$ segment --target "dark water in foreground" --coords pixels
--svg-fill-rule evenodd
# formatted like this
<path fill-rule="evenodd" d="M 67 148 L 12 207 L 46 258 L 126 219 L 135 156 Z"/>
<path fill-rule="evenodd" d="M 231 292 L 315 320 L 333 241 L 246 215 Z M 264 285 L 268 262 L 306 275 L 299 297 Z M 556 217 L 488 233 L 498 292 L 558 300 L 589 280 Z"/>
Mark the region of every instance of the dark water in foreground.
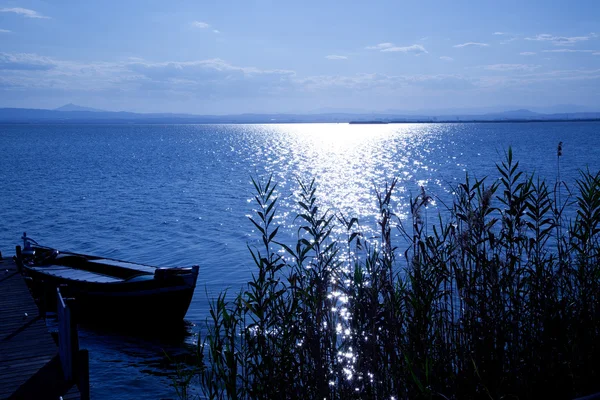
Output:
<path fill-rule="evenodd" d="M 380 188 L 394 176 L 402 179 L 395 199 L 398 214 L 407 214 L 410 194 L 417 195 L 421 184 L 441 202 L 451 200 L 452 186 L 468 172 L 478 177 L 496 177 L 495 165 L 510 145 L 525 171 L 534 172 L 554 182 L 557 174 L 556 146 L 560 140 L 564 143 L 560 166 L 561 179 L 572 183 L 581 169 L 600 170 L 600 122 L 575 123 L 431 124 L 351 125 L 344 124 L 111 126 L 107 125 L 0 125 L 0 141 L 3 151 L 0 160 L 0 251 L 11 255 L 23 231 L 40 242 L 57 248 L 164 266 L 200 264 L 201 270 L 197 290 L 186 318 L 188 335 L 168 339 L 87 328 L 81 329 L 81 344 L 90 350 L 90 376 L 93 398 L 146 399 L 175 398 L 175 390 L 170 386 L 173 373 L 164 352 L 175 355 L 192 346 L 208 308 L 207 293 L 211 296 L 228 287 L 236 292 L 252 273 L 253 264 L 246 245 L 255 243 L 256 236 L 247 217 L 253 211 L 251 176 L 263 177 L 272 174 L 278 185 L 283 240 L 294 232 L 294 194 L 297 189 L 296 179 L 316 179 L 322 206 L 357 217 L 367 229 L 375 228 L 376 206 L 374 187 Z"/>

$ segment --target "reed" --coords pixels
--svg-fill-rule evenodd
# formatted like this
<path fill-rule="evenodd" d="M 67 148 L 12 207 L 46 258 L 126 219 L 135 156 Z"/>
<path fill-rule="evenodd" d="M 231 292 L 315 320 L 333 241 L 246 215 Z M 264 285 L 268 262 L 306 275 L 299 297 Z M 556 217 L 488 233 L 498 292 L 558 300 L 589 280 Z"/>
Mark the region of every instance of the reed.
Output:
<path fill-rule="evenodd" d="M 572 196 L 560 197 L 560 177 L 553 188 L 543 179 L 522 173 L 510 148 L 497 168 L 500 179 L 489 184 L 487 178 L 476 179 L 468 175 L 455 189 L 454 202 L 432 222 L 427 209 L 432 198 L 423 190 L 411 202 L 410 218 L 402 220 L 395 215 L 392 201 L 397 179 L 376 193 L 379 207 L 379 237 L 374 241 L 365 241 L 356 218 L 338 217 L 320 208 L 315 183 L 299 183 L 300 191 L 297 235 L 293 245 L 277 242 L 278 228 L 272 224 L 277 212 L 276 188 L 272 180 L 254 181 L 256 210 L 250 221 L 261 234 L 260 247 L 249 249 L 257 269 L 251 280 L 234 298 L 223 293 L 213 300 L 204 336 L 200 342 L 198 373 L 204 396 L 213 399 L 325 398 L 330 399 L 530 398 L 535 397 L 570 398 L 600 390 L 600 174 L 582 170 Z M 347 229 L 347 238 L 333 238 L 334 224 Z M 393 244 L 393 229 L 399 229 L 403 240 Z"/>

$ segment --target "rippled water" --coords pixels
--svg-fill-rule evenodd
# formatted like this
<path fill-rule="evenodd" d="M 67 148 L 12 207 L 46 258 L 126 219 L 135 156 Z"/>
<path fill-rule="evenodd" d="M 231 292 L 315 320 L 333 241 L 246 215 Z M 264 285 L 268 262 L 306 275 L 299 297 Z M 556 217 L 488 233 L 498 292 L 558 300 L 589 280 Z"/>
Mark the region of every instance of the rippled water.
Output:
<path fill-rule="evenodd" d="M 255 125 L 112 125 L 0 125 L 0 141 L 3 151 L 0 160 L 0 251 L 11 255 L 23 230 L 41 243 L 63 249 L 159 265 L 201 265 L 197 290 L 186 319 L 197 325 L 207 316 L 207 296 L 229 287 L 236 292 L 252 273 L 253 265 L 246 246 L 257 239 L 247 218 L 253 210 L 251 177 L 273 176 L 278 185 L 280 222 L 284 227 L 281 238 L 291 237 L 298 179 L 306 181 L 315 178 L 322 207 L 359 218 L 365 230 L 374 232 L 376 217 L 375 188 L 381 188 L 395 176 L 402 179 L 395 199 L 397 214 L 407 214 L 410 194 L 418 194 L 421 184 L 442 203 L 451 200 L 452 186 L 466 174 L 496 178 L 495 162 L 500 162 L 509 145 L 524 169 L 555 181 L 557 172 L 556 146 L 560 140 L 564 143 L 560 167 L 561 178 L 572 183 L 581 168 L 600 169 L 600 123 L 412 124 L 368 125 L 326 124 Z M 175 396 L 163 350 L 173 352 L 192 343 L 193 336 L 174 342 L 82 329 L 82 346 L 90 349 L 90 371 L 94 398 L 149 399 Z"/>

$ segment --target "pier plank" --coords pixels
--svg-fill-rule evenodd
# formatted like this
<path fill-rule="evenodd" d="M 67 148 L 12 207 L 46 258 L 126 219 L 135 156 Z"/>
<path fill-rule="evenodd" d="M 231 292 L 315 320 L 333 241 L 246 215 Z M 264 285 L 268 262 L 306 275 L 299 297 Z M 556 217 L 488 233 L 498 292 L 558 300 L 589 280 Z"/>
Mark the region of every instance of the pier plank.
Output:
<path fill-rule="evenodd" d="M 76 385 L 66 384 L 62 378 L 62 370 L 58 356 L 58 349 L 56 343 L 48 331 L 24 279 L 18 271 L 14 262 L 9 259 L 0 260 L 0 399 L 6 399 L 46 398 L 49 394 L 71 399 L 79 399 L 80 395 Z"/>

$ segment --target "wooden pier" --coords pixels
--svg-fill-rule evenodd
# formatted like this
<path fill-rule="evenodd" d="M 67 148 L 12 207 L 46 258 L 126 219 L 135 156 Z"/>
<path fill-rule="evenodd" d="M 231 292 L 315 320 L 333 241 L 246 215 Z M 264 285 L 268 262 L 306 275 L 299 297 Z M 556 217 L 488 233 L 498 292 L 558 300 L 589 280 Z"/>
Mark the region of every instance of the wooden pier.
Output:
<path fill-rule="evenodd" d="M 0 260 L 0 399 L 60 399 L 66 400 L 89 398 L 89 385 L 81 393 L 73 380 L 65 380 L 58 347 L 48 330 L 45 323 L 32 297 L 24 279 L 13 260 L 6 257 Z M 86 358 L 84 368 L 88 367 Z M 84 359 L 88 354 L 83 351 Z M 84 382 L 88 377 L 83 378 Z"/>

